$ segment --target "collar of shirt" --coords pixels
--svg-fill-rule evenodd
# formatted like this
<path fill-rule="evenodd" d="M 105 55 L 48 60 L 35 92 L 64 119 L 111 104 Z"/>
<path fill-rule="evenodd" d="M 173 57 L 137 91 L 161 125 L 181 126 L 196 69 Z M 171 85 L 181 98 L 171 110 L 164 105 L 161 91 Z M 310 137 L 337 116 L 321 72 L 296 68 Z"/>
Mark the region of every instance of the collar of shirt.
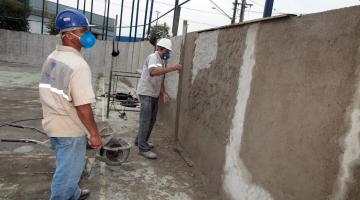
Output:
<path fill-rule="evenodd" d="M 157 55 L 158 60 L 160 60 L 162 65 L 164 65 L 161 67 L 165 67 L 165 62 L 164 61 L 160 56 L 159 52 L 157 51 L 155 51 L 156 57 Z"/>
<path fill-rule="evenodd" d="M 80 56 L 81 56 L 81 53 L 74 48 L 69 46 L 60 45 L 56 45 L 56 50 L 61 51 L 72 52 Z"/>

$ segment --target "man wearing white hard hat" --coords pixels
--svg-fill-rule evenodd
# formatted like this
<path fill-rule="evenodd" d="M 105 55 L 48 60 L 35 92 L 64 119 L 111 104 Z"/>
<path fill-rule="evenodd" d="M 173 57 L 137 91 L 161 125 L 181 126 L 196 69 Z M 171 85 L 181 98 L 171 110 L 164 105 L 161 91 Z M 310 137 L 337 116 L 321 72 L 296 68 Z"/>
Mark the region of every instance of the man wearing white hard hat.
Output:
<path fill-rule="evenodd" d="M 157 43 L 156 47 L 156 51 L 148 56 L 145 61 L 142 72 L 141 77 L 138 84 L 137 93 L 139 97 L 141 105 L 140 112 L 140 122 L 138 134 L 135 140 L 135 145 L 139 146 L 139 154 L 146 158 L 151 159 L 156 159 L 157 155 L 150 150 L 155 146 L 148 142 L 151 134 L 152 129 L 155 123 L 158 109 L 158 101 L 160 96 L 165 103 L 169 102 L 171 99 L 169 95 L 165 91 L 163 83 L 164 75 L 167 73 L 179 70 L 183 67 L 179 63 L 172 66 L 165 67 L 165 61 L 169 59 L 171 54 L 172 48 L 172 44 L 170 40 L 165 38 L 161 38 Z"/>

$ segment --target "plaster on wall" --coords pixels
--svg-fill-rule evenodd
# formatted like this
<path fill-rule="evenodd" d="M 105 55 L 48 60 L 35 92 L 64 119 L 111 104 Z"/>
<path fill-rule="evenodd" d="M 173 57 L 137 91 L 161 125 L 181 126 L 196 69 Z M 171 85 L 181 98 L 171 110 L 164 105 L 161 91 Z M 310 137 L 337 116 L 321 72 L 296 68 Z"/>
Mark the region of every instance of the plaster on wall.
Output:
<path fill-rule="evenodd" d="M 211 32 L 208 32 L 200 34 L 199 38 L 195 41 L 196 46 L 193 60 L 194 66 L 193 64 L 192 75 L 192 83 L 193 83 L 198 73 L 201 69 L 205 69 L 210 67 L 211 66 L 211 62 L 216 59 L 217 51 L 217 43 L 219 31 L 215 31 Z"/>
<path fill-rule="evenodd" d="M 246 47 L 243 56 L 243 62 L 240 71 L 240 77 L 237 94 L 237 102 L 235 106 L 235 113 L 232 122 L 232 127 L 230 131 L 229 142 L 226 147 L 226 159 L 224 169 L 224 180 L 223 185 L 225 190 L 231 199 L 235 200 L 238 199 L 261 200 L 271 200 L 272 198 L 270 194 L 260 187 L 251 183 L 251 175 L 242 161 L 239 156 L 239 154 L 241 147 L 241 143 L 243 132 L 247 102 L 250 94 L 252 77 L 252 72 L 255 65 L 255 51 L 256 39 L 258 28 L 258 23 L 249 27 L 246 37 Z"/>
<path fill-rule="evenodd" d="M 354 102 L 353 109 L 351 115 L 350 129 L 347 132 L 342 144 L 343 150 L 344 148 L 344 153 L 340 162 L 341 171 L 340 171 L 334 193 L 332 197 L 333 200 L 343 200 L 347 199 L 348 188 L 348 184 L 352 183 L 353 175 L 353 168 L 359 164 L 360 156 L 360 81 L 354 97 Z"/>

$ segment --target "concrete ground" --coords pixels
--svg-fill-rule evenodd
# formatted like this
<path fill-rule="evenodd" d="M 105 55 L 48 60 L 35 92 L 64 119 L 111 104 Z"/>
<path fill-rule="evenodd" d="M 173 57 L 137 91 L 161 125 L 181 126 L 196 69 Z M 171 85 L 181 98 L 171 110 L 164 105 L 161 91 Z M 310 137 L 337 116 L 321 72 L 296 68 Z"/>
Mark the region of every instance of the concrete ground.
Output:
<path fill-rule="evenodd" d="M 91 189 L 90 200 L 147 200 L 156 199 L 173 200 L 208 199 L 205 186 L 201 183 L 201 177 L 194 168 L 190 168 L 174 150 L 172 136 L 163 131 L 161 124 L 157 124 L 152 136 L 152 141 L 156 146 L 154 151 L 158 154 L 158 160 L 147 160 L 137 155 L 138 150 L 132 146 L 128 161 L 120 166 L 108 166 L 99 161 L 95 162 L 90 177 L 81 181 L 81 187 Z M 50 194 L 50 184 L 55 165 L 53 153 L 51 149 L 38 145 L 22 143 L 16 143 L 0 142 L 0 194 L 0 200 L 43 199 L 48 199 Z M 34 119 L 28 121 L 18 122 L 18 124 L 36 128 L 41 130 L 41 107 L 39 102 L 37 86 L 39 74 L 41 67 L 0 62 L 0 134 L 0 138 L 27 138 L 45 141 L 47 137 L 33 130 L 4 126 L 4 123 L 24 119 Z M 138 128 L 138 112 L 126 112 L 128 120 L 120 119 L 117 112 L 110 112 L 110 119 L 106 121 L 116 133 L 116 136 L 132 143 Z M 104 101 L 99 96 L 95 111 L 98 121 L 104 120 Z M 102 89 L 98 86 L 100 94 Z M 93 155 L 90 151 L 89 156 Z"/>

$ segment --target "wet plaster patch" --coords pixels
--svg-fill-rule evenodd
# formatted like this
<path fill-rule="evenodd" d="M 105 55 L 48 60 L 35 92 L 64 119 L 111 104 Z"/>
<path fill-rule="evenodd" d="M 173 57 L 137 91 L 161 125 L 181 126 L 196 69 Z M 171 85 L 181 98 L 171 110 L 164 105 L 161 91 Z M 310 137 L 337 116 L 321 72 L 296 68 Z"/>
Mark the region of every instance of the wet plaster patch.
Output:
<path fill-rule="evenodd" d="M 200 70 L 210 68 L 211 66 L 211 62 L 215 60 L 216 60 L 217 50 L 218 42 L 217 44 L 218 39 L 219 31 L 213 31 L 211 32 L 206 32 L 199 35 L 195 42 L 196 45 L 194 55 L 193 62 L 194 64 L 192 70 L 192 83 L 194 83 L 194 79 L 195 81 L 197 75 Z"/>
<path fill-rule="evenodd" d="M 331 197 L 332 200 L 344 200 L 348 199 L 349 185 L 353 183 L 354 178 L 354 168 L 360 166 L 360 82 L 358 82 L 356 91 L 353 98 L 353 105 L 351 105 L 351 113 L 349 117 L 350 121 L 349 129 L 346 133 L 345 136 L 341 142 L 341 146 L 344 152 L 341 156 L 340 163 L 340 172 L 338 176 L 334 191 Z M 358 49 L 358 56 L 360 53 L 360 46 Z"/>
<path fill-rule="evenodd" d="M 226 147 L 226 159 L 224 169 L 224 175 L 223 186 L 230 199 L 235 200 L 241 199 L 256 200 L 271 200 L 272 198 L 270 194 L 262 188 L 252 183 L 251 175 L 244 164 L 239 155 L 241 148 L 242 137 L 244 129 L 244 125 L 246 109 L 251 89 L 252 74 L 255 63 L 255 51 L 256 39 L 258 28 L 258 23 L 249 27 L 246 37 L 246 45 L 243 57 L 243 62 L 240 69 L 240 77 L 237 94 L 237 102 L 235 106 L 235 113 L 232 122 L 232 126 L 230 133 L 229 142 Z"/>

